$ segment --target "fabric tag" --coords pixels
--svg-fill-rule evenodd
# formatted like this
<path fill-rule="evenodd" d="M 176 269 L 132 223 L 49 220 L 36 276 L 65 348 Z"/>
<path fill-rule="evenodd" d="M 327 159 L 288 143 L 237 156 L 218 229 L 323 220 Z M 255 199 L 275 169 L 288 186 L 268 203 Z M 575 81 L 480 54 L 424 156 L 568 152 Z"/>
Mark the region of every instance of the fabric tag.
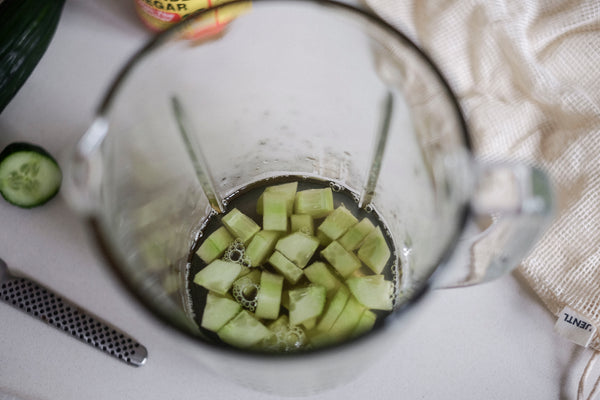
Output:
<path fill-rule="evenodd" d="M 581 315 L 567 306 L 565 306 L 559 315 L 554 329 L 558 334 L 571 341 L 584 347 L 587 347 L 590 343 L 597 329 L 587 318 Z"/>

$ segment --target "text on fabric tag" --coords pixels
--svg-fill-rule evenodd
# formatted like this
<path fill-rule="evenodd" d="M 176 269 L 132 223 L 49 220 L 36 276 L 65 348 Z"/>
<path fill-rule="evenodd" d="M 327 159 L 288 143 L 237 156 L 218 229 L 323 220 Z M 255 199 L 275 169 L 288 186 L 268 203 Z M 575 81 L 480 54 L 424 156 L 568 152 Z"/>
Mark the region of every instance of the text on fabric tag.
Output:
<path fill-rule="evenodd" d="M 596 332 L 596 328 L 589 319 L 583 316 L 566 305 L 560 313 L 554 328 L 558 334 L 571 341 L 584 347 L 588 346 Z"/>

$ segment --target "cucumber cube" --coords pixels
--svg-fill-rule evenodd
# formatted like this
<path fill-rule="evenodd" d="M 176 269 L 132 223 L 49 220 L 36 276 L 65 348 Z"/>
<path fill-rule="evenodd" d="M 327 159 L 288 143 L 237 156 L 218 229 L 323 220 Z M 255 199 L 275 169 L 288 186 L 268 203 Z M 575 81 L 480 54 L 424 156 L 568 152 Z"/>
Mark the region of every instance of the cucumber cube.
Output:
<path fill-rule="evenodd" d="M 384 275 L 369 275 L 371 276 L 357 277 L 352 277 L 346 280 L 346 283 L 354 296 L 361 304 L 370 309 L 383 310 L 387 310 L 388 311 L 392 309 L 392 298 L 394 286 L 392 282 L 385 280 Z"/>
<path fill-rule="evenodd" d="M 220 260 L 214 260 L 195 275 L 193 282 L 207 289 L 223 295 L 230 289 L 233 283 L 241 272 L 242 266 L 238 263 Z"/>
<path fill-rule="evenodd" d="M 241 306 L 235 301 L 229 298 L 221 296 L 212 292 L 209 292 L 206 299 L 206 304 L 204 308 L 201 323 L 201 327 L 211 331 L 216 332 L 234 317 L 241 311 Z"/>
<path fill-rule="evenodd" d="M 316 327 L 318 331 L 329 331 L 339 316 L 342 312 L 350 296 L 350 292 L 345 286 L 341 286 L 328 304 L 319 322 Z"/>
<path fill-rule="evenodd" d="M 374 226 L 368 218 L 363 218 L 361 221 L 349 229 L 338 241 L 347 251 L 352 251 L 358 248 L 362 242 L 375 228 Z"/>
<path fill-rule="evenodd" d="M 308 331 L 312 330 L 316 325 L 318 317 L 313 317 L 304 321 L 303 321 L 301 325 Z"/>
<path fill-rule="evenodd" d="M 313 219 L 310 215 L 304 214 L 292 214 L 290 218 L 291 228 L 291 232 L 300 232 L 312 236 L 314 233 L 314 223 Z"/>
<path fill-rule="evenodd" d="M 307 264 L 319 246 L 319 242 L 315 237 L 304 234 L 300 232 L 295 232 L 279 240 L 276 244 L 275 249 L 278 251 L 300 268 L 304 268 Z"/>
<path fill-rule="evenodd" d="M 276 193 L 280 194 L 284 196 L 286 200 L 286 212 L 287 216 L 291 216 L 294 206 L 294 202 L 298 184 L 297 182 L 291 182 L 283 184 L 270 186 L 265 189 L 263 193 L 259 198 L 257 202 L 257 214 L 262 215 L 264 211 L 264 194 L 269 193 Z"/>
<path fill-rule="evenodd" d="M 325 287 L 328 293 L 337 290 L 338 287 L 340 287 L 341 283 L 335 276 L 326 263 L 318 261 L 313 263 L 304 269 L 304 273 L 309 280 L 314 284 L 320 285 Z"/>
<path fill-rule="evenodd" d="M 220 227 L 206 238 L 202 243 L 196 253 L 207 265 L 214 260 L 222 256 L 234 239 L 225 227 Z"/>
<path fill-rule="evenodd" d="M 280 235 L 279 232 L 263 230 L 255 234 L 248 245 L 245 254 L 249 261 L 251 266 L 254 267 L 262 265 L 271 254 Z"/>
<path fill-rule="evenodd" d="M 358 257 L 376 274 L 380 274 L 383 270 L 389 259 L 391 254 L 380 227 L 378 227 L 370 233 L 365 239 L 358 251 Z"/>
<path fill-rule="evenodd" d="M 350 296 L 344 308 L 328 332 L 333 337 L 335 342 L 344 340 L 351 336 L 358 323 L 365 308 L 354 298 Z"/>
<path fill-rule="evenodd" d="M 353 253 L 346 250 L 336 241 L 332 241 L 325 249 L 321 251 L 322 256 L 334 267 L 341 276 L 346 277 L 350 276 L 351 274 L 361 266 L 361 262 Z"/>
<path fill-rule="evenodd" d="M 230 233 L 236 238 L 240 239 L 243 243 L 247 243 L 256 233 L 260 231 L 260 226 L 256 224 L 253 220 L 241 212 L 236 208 L 234 208 L 222 218 L 222 222 Z"/>
<path fill-rule="evenodd" d="M 236 347 L 247 348 L 252 346 L 271 335 L 271 331 L 258 320 L 250 313 L 246 310 L 242 310 L 232 319 L 219 330 L 218 329 L 217 334 L 222 341 Z"/>
<path fill-rule="evenodd" d="M 310 215 L 314 218 L 321 218 L 326 216 L 333 211 L 333 194 L 331 188 L 326 188 L 322 189 L 310 189 L 297 192 L 295 197 L 294 212 L 296 214 L 306 214 Z"/>
<path fill-rule="evenodd" d="M 358 223 L 358 219 L 345 207 L 341 205 L 328 215 L 318 228 L 318 231 L 322 233 L 331 240 L 335 240 L 339 238 L 351 227 Z"/>
<path fill-rule="evenodd" d="M 369 310 L 365 310 L 361 316 L 358 322 L 351 335 L 352 337 L 356 337 L 361 335 L 371 330 L 375 323 L 377 318 L 376 314 Z"/>
<path fill-rule="evenodd" d="M 282 276 L 263 271 L 261 275 L 260 283 L 260 287 L 257 298 L 257 305 L 255 314 L 257 318 L 272 319 L 278 319 L 280 309 L 283 284 L 283 278 Z"/>
<path fill-rule="evenodd" d="M 298 325 L 309 319 L 319 316 L 322 312 L 324 308 L 326 299 L 326 290 L 323 286 L 313 285 L 311 286 L 295 289 L 289 291 L 289 319 L 290 325 Z"/>
<path fill-rule="evenodd" d="M 275 192 L 273 191 L 269 192 L 265 191 L 263 195 L 263 229 L 275 231 L 287 231 L 288 227 L 288 218 L 286 206 L 287 200 L 284 193 Z"/>
<path fill-rule="evenodd" d="M 277 251 L 275 251 L 270 257 L 268 261 L 277 271 L 283 275 L 286 280 L 293 284 L 297 282 L 303 274 L 303 270 L 298 267 L 292 262 L 285 257 L 284 255 Z"/>

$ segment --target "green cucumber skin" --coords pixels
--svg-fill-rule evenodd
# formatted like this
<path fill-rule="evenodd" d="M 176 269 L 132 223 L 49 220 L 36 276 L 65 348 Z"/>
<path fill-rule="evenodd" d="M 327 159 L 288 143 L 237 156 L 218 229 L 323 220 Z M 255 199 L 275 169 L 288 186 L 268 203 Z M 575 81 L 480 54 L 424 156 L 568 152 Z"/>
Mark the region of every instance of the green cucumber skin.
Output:
<path fill-rule="evenodd" d="M 51 41 L 57 27 L 65 0 L 4 0 L 0 5 L 0 20 L 4 22 L 0 23 L 0 114 L 26 81 L 42 57 Z"/>
<path fill-rule="evenodd" d="M 45 158 L 57 167 L 58 171 L 61 171 L 60 167 L 56 159 L 43 148 L 37 145 L 26 142 L 14 142 L 5 147 L 0 154 L 0 170 L 1 172 L 3 160 L 4 161 L 13 154 L 25 152 L 35 153 Z M 40 206 L 46 203 L 56 196 L 60 189 L 60 183 L 62 180 L 62 175 L 59 183 L 54 191 L 48 194 L 45 198 L 30 204 L 24 204 L 20 202 L 16 202 L 7 196 L 5 194 L 2 190 L 2 186 L 0 181 L 0 193 L 7 202 L 18 207 L 29 209 Z"/>

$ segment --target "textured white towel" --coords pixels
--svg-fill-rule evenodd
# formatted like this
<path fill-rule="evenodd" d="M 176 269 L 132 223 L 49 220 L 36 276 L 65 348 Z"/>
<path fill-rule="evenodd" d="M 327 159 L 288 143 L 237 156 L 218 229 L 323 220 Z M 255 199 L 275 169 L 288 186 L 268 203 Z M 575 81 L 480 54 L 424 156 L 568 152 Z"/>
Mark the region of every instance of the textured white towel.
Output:
<path fill-rule="evenodd" d="M 476 156 L 485 160 L 505 159 L 519 160 L 540 166 L 548 172 L 554 182 L 558 195 L 558 217 L 519 270 L 550 311 L 556 315 L 567 305 L 600 326 L 600 2 L 593 0 L 366 0 L 367 4 L 382 17 L 405 32 L 429 54 L 445 74 L 458 97 L 470 128 Z M 590 346 L 600 351 L 600 338 L 597 333 Z"/>

